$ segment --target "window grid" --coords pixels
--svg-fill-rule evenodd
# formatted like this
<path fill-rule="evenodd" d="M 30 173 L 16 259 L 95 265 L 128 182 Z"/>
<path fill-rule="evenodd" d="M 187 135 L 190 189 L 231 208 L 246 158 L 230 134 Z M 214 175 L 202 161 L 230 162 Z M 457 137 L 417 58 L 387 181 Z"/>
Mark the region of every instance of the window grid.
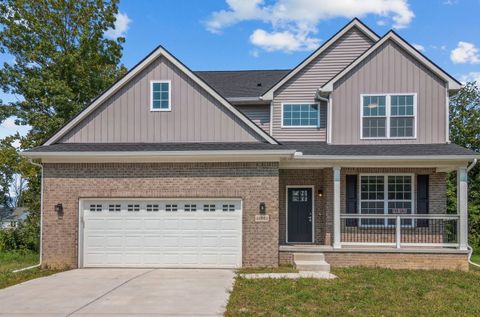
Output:
<path fill-rule="evenodd" d="M 204 204 L 203 207 L 203 211 L 206 212 L 215 212 L 216 210 L 216 205 L 214 204 Z"/>
<path fill-rule="evenodd" d="M 227 212 L 234 212 L 235 210 L 235 205 L 231 204 L 223 204 L 222 209 L 222 211 Z"/>
<path fill-rule="evenodd" d="M 151 106 L 152 110 L 170 110 L 170 82 L 166 81 L 154 81 L 151 85 L 151 99 L 152 101 Z"/>
<path fill-rule="evenodd" d="M 197 211 L 197 207 L 196 204 L 185 204 L 184 207 L 184 211 L 187 212 L 195 212 Z"/>
<path fill-rule="evenodd" d="M 361 117 L 362 125 L 361 132 L 362 138 L 416 138 L 416 102 L 414 94 L 386 94 L 382 95 L 362 95 L 362 119 Z"/>
<path fill-rule="evenodd" d="M 174 212 L 178 211 L 178 205 L 176 204 L 167 204 L 166 207 L 166 212 Z"/>
<path fill-rule="evenodd" d="M 413 175 L 360 175 L 360 191 L 359 208 L 361 214 L 393 214 L 395 209 L 406 209 L 406 214 L 413 214 Z M 360 224 L 363 226 L 395 226 L 395 219 L 382 219 L 361 219 Z M 413 224 L 411 219 L 402 219 L 401 226 L 412 226 Z"/>
<path fill-rule="evenodd" d="M 130 212 L 139 212 L 140 210 L 140 205 L 138 204 L 130 204 L 127 206 L 127 210 Z"/>
<path fill-rule="evenodd" d="M 159 210 L 160 209 L 158 204 L 147 204 L 146 207 L 147 212 L 158 212 Z"/>
<path fill-rule="evenodd" d="M 283 117 L 282 122 L 282 126 L 287 127 L 317 127 L 320 125 L 319 108 L 319 104 L 312 104 L 306 103 L 304 104 L 283 104 L 282 109 L 282 115 Z"/>
<path fill-rule="evenodd" d="M 110 204 L 108 209 L 110 213 L 111 212 L 120 212 L 121 210 L 121 205 L 119 204 Z"/>
<path fill-rule="evenodd" d="M 90 207 L 90 212 L 101 212 L 102 210 L 102 205 L 100 204 L 91 204 Z"/>

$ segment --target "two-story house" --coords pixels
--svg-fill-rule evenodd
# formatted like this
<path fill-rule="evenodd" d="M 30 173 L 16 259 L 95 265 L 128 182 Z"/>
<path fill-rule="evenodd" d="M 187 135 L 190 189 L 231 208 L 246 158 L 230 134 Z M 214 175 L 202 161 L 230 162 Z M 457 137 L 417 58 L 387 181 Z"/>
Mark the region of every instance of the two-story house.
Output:
<path fill-rule="evenodd" d="M 42 193 L 42 256 L 44 265 L 79 267 L 208 267 L 274 266 L 293 262 L 296 254 L 319 255 L 334 266 L 364 265 L 398 268 L 418 268 L 467 269 L 467 170 L 479 155 L 449 142 L 449 97 L 461 89 L 461 84 L 392 31 L 381 37 L 355 18 L 292 70 L 218 71 L 194 72 L 162 47 L 158 47 L 41 146 L 22 153 L 27 157 L 41 163 L 43 170 Z M 458 213 L 446 213 L 446 175 L 456 170 L 458 181 Z"/>

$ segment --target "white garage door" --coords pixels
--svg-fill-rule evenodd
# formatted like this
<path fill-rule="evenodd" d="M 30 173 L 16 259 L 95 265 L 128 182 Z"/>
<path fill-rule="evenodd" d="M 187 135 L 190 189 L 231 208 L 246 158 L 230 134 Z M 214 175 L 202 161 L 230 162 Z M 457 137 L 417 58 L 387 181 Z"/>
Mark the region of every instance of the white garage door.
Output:
<path fill-rule="evenodd" d="M 82 200 L 83 212 L 82 227 L 80 241 L 84 241 L 80 249 L 81 261 L 84 267 L 181 267 L 204 268 L 232 268 L 241 266 L 242 256 L 242 213 L 240 200 L 193 200 Z"/>

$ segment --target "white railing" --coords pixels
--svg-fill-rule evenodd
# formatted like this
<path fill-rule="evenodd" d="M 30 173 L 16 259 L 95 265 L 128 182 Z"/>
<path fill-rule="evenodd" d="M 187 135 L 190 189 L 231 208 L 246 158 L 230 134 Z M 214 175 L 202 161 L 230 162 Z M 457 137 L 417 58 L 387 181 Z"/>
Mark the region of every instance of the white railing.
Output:
<path fill-rule="evenodd" d="M 454 247 L 458 248 L 460 245 L 459 240 L 460 226 L 459 215 L 455 214 L 403 214 L 399 215 L 389 214 L 340 214 L 340 242 L 342 246 L 392 246 L 397 248 L 406 247 Z"/>

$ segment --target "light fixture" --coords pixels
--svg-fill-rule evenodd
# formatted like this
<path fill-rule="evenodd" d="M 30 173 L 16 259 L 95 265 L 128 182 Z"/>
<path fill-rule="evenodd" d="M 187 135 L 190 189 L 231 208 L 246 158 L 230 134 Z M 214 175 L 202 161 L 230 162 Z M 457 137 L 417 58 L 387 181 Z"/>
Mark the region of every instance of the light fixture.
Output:
<path fill-rule="evenodd" d="M 261 202 L 259 206 L 259 213 L 263 215 L 264 214 L 266 213 L 266 204 L 263 202 Z"/>
<path fill-rule="evenodd" d="M 55 212 L 56 212 L 59 219 L 63 218 L 63 205 L 60 203 L 55 205 Z"/>
<path fill-rule="evenodd" d="M 323 195 L 323 190 L 319 189 L 317 192 L 318 197 L 322 197 Z"/>

